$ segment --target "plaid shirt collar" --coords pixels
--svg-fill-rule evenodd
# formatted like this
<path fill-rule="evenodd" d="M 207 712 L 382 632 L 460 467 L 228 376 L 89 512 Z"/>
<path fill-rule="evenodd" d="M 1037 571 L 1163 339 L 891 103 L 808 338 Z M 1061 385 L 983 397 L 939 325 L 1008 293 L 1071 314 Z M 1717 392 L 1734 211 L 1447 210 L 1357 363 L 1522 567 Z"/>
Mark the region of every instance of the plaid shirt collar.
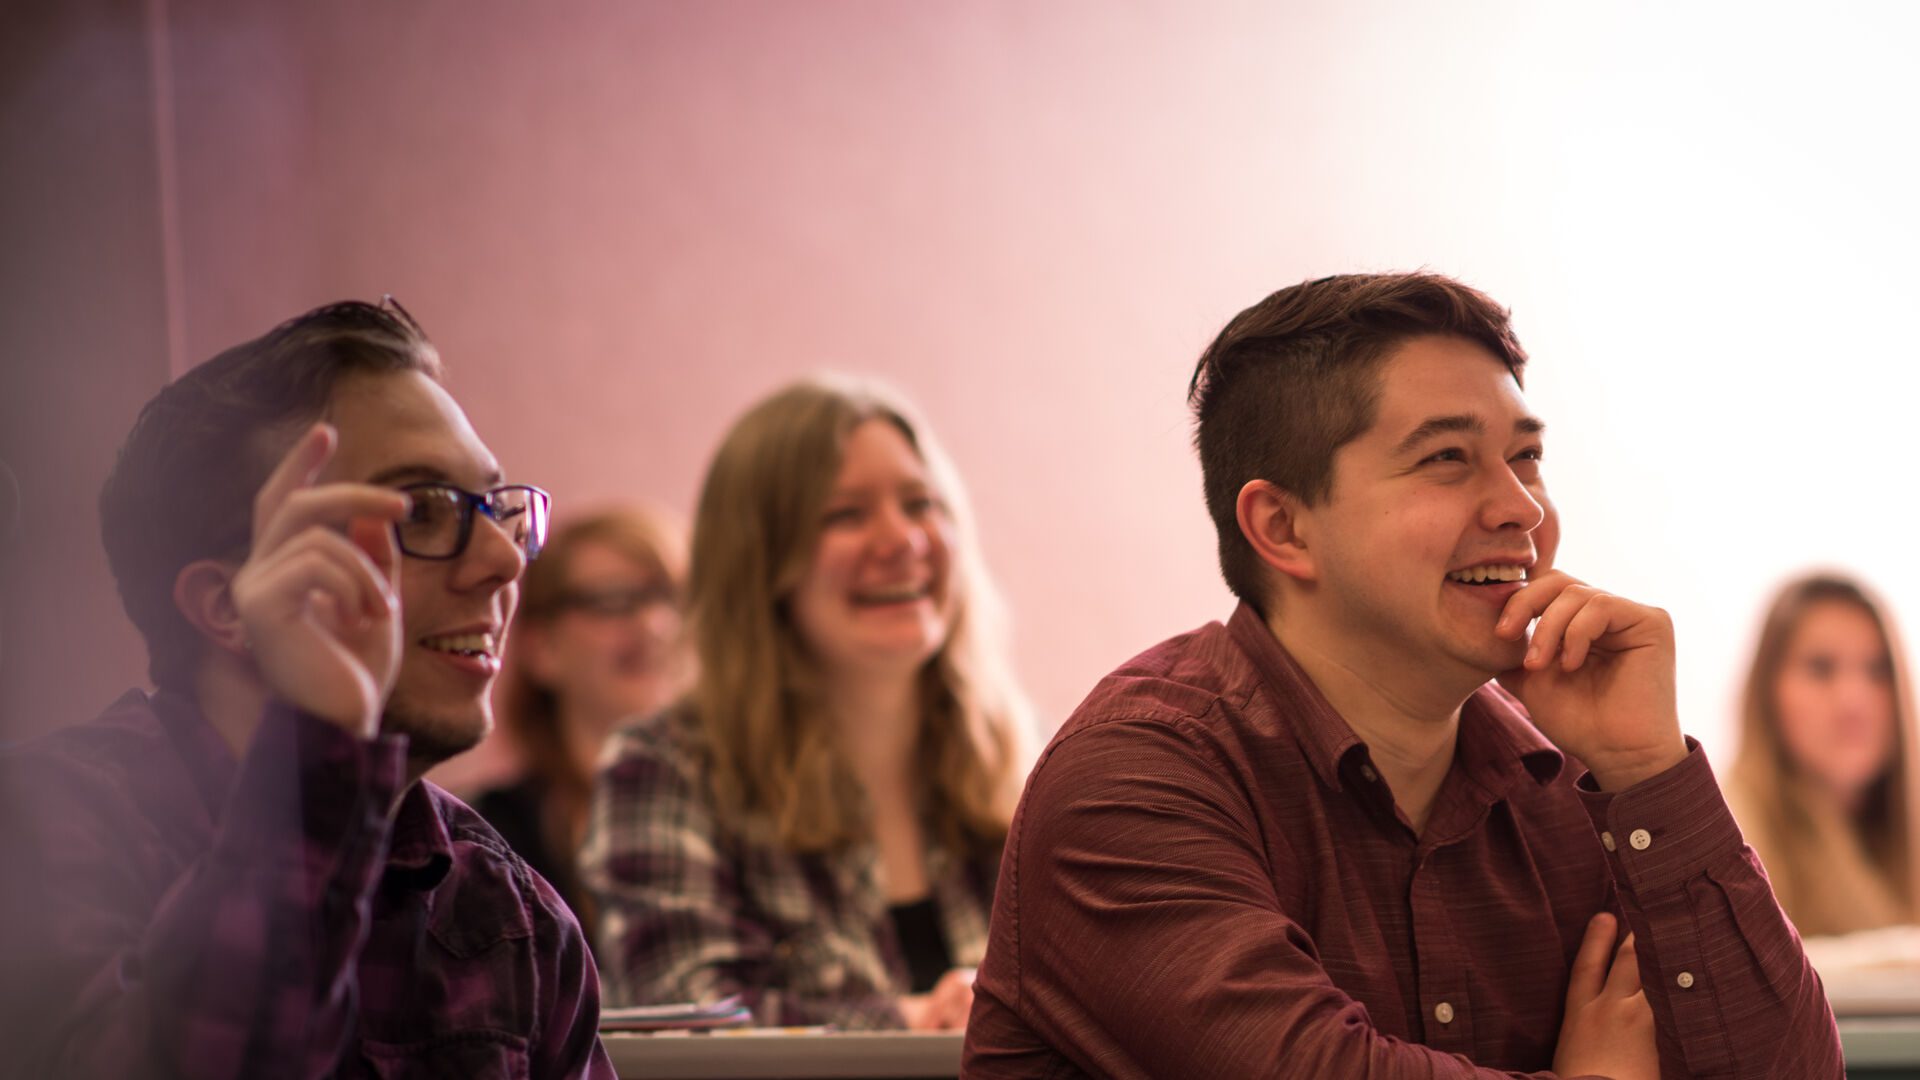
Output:
<path fill-rule="evenodd" d="M 238 775 L 239 763 L 230 748 L 192 700 L 177 691 L 162 689 L 149 698 L 154 713 L 159 716 L 201 794 L 210 824 L 219 821 Z M 420 891 L 431 891 L 444 880 L 454 865 L 452 842 L 445 823 L 423 784 L 415 781 L 403 794 L 395 815 L 384 878 L 393 884 Z"/>

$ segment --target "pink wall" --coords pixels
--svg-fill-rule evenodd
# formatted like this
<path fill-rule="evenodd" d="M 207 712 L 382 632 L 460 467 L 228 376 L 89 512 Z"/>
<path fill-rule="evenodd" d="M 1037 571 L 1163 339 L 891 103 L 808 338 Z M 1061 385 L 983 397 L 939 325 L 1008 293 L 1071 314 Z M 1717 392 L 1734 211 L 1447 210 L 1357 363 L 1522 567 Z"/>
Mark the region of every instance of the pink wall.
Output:
<path fill-rule="evenodd" d="M 1178 32 L 1170 13 L 1111 22 L 1108 5 L 976 8 L 868 4 L 566 5 L 562 9 L 456 4 L 277 6 L 197 1 L 174 4 L 188 356 L 197 358 L 290 312 L 337 295 L 395 293 L 428 325 L 452 365 L 454 388 L 513 475 L 545 483 L 567 504 L 641 496 L 689 513 L 707 455 L 730 420 L 758 395 L 803 372 L 832 367 L 886 376 L 918 399 L 957 458 L 974 495 L 992 565 L 1015 604 L 1023 674 L 1050 726 L 1109 668 L 1162 635 L 1224 613 L 1181 404 L 1190 363 L 1217 321 L 1305 265 L 1260 255 L 1223 261 L 1191 240 L 1233 231 L 1228 208 L 1257 177 L 1206 174 L 1201 139 L 1232 124 L 1233 68 L 1259 62 L 1248 50 L 1228 51 L 1208 77 L 1215 107 L 1170 111 L 1164 92 L 1204 59 L 1210 35 Z M 1202 199 L 1175 193 L 1199 180 Z"/>
<path fill-rule="evenodd" d="M 99 544 L 96 499 L 116 448 L 140 406 L 168 377 L 154 112 L 144 8 L 137 0 L 74 0 L 10 13 L 0 40 L 0 311 L 0 462 L 18 477 L 24 517 L 10 538 L 0 519 L 0 743 L 92 715 L 144 676 L 144 650 L 120 611 Z"/>
<path fill-rule="evenodd" d="M 969 478 L 989 555 L 1016 614 L 1020 667 L 1047 726 L 1057 723 L 1101 673 L 1164 636 L 1226 613 L 1181 402 L 1193 357 L 1229 315 L 1277 286 L 1332 271 L 1426 266 L 1465 277 L 1509 303 L 1533 355 L 1528 394 L 1555 427 L 1551 474 L 1567 525 L 1562 565 L 1676 614 L 1683 716 L 1710 744 L 1729 730 L 1729 700 L 1763 589 L 1809 561 L 1855 565 L 1910 613 L 1920 606 L 1909 499 L 1883 470 L 1908 458 L 1914 345 L 1898 324 L 1920 286 L 1912 260 L 1920 161 L 1901 138 L 1920 77 L 1900 49 L 1920 28 L 1904 5 L 1733 19 L 1706 9 L 1560 8 L 1510 0 L 1471 5 L 1031 2 L 920 3 L 579 0 L 536 6 L 493 0 L 264 4 L 227 0 L 89 0 L 29 28 L 0 82 L 9 143 L 7 234 L 27 240 L 8 267 L 8 387 L 28 367 L 44 382 L 8 399 L 7 445 L 54 446 L 69 482 L 34 481 L 56 522 L 0 596 L 1 734 L 32 717 L 82 713 L 139 672 L 99 570 L 89 508 L 108 454 L 175 338 L 174 371 L 311 304 L 397 293 L 443 345 L 456 390 L 514 475 L 549 485 L 568 506 L 635 496 L 688 510 L 715 439 L 749 401 L 798 373 L 832 367 L 883 375 L 919 399 Z M 162 27 L 150 66 L 138 42 L 148 12 Z"/>

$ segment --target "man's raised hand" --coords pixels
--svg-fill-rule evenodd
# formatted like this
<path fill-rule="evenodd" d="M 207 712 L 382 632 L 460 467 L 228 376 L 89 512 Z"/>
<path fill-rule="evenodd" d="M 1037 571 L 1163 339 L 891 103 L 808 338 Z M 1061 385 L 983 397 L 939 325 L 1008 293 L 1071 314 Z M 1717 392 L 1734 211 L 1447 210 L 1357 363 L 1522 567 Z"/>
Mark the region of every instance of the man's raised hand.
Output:
<path fill-rule="evenodd" d="M 1522 666 L 1500 674 L 1498 680 L 1526 706 L 1538 727 L 1557 744 L 1584 762 L 1605 790 L 1618 791 L 1678 764 L 1688 753 L 1678 721 L 1675 682 L 1675 642 L 1672 621 L 1664 611 L 1604 592 L 1557 570 L 1545 572 L 1509 598 L 1494 630 L 1502 637 L 1520 638 L 1537 618 Z"/>
<path fill-rule="evenodd" d="M 403 645 L 397 578 L 399 557 L 391 525 L 409 512 L 407 496 L 387 488 L 351 483 L 316 484 L 316 478 L 335 450 L 337 433 L 321 422 L 308 430 L 285 455 L 255 498 L 251 555 L 231 580 L 233 603 L 247 634 L 247 644 L 269 689 L 283 702 L 334 723 L 365 739 L 376 735 L 385 701 L 398 673 Z"/>

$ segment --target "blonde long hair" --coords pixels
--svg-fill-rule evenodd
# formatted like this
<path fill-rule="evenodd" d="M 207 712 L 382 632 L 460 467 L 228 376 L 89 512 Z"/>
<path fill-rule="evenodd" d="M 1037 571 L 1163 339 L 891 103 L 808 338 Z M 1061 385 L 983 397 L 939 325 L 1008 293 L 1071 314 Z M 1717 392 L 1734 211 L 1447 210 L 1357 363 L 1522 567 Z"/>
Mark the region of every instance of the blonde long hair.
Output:
<path fill-rule="evenodd" d="M 696 514 L 689 584 L 689 616 L 699 672 L 689 699 L 713 756 L 711 782 L 717 806 L 739 826 L 758 821 L 791 851 L 820 852 L 844 848 L 871 836 L 863 802 L 834 745 L 823 709 L 822 674 L 800 643 L 786 604 L 806 573 L 821 532 L 821 514 L 839 471 L 845 439 L 861 422 L 881 418 L 897 427 L 923 461 L 952 518 L 949 627 L 946 641 L 922 669 L 918 773 L 927 779 L 927 812 L 936 837 L 958 853 L 978 853 L 1004 840 L 1020 781 L 1025 708 L 1004 661 L 999 601 L 981 561 L 969 509 L 956 473 L 930 433 L 898 396 L 871 382 L 824 376 L 798 382 L 763 400 L 737 421 L 720 446 L 705 479 Z"/>
<path fill-rule="evenodd" d="M 1836 573 L 1817 573 L 1791 581 L 1780 590 L 1766 616 L 1743 694 L 1743 739 L 1731 774 L 1740 823 L 1751 844 L 1760 852 L 1780 901 L 1803 935 L 1837 934 L 1914 920 L 1920 897 L 1920 865 L 1914 853 L 1917 769 L 1912 686 L 1901 642 L 1884 604 L 1857 581 Z M 1838 602 L 1866 612 L 1879 630 L 1890 659 L 1897 742 L 1891 764 L 1870 787 L 1859 812 L 1851 815 L 1809 779 L 1791 758 L 1781 728 L 1776 687 L 1793 636 L 1814 605 Z"/>

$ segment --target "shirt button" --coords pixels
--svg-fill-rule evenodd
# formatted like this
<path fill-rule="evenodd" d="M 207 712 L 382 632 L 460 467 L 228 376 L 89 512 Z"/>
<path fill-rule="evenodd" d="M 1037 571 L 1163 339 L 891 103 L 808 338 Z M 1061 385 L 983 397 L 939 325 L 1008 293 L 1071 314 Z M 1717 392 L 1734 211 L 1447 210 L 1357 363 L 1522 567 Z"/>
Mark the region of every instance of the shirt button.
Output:
<path fill-rule="evenodd" d="M 1449 1024 L 1453 1021 L 1455 1014 L 1454 1009 L 1449 1002 L 1440 1002 L 1435 1009 L 1435 1017 L 1442 1024 Z"/>
<path fill-rule="evenodd" d="M 1599 836 L 1606 851 L 1613 852 L 1616 850 L 1616 843 L 1610 831 L 1603 831 Z"/>
<path fill-rule="evenodd" d="M 1650 847 L 1652 840 L 1650 833 L 1644 829 L 1636 829 L 1630 834 L 1629 841 L 1632 847 L 1638 851 L 1644 851 Z"/>
<path fill-rule="evenodd" d="M 1371 765 L 1363 764 L 1360 768 L 1360 773 L 1365 780 L 1372 782 L 1378 780 L 1378 774 Z"/>
<path fill-rule="evenodd" d="M 1695 984 L 1695 978 L 1691 972 L 1682 971 L 1677 977 L 1676 981 L 1679 987 L 1683 989 L 1691 989 Z"/>

